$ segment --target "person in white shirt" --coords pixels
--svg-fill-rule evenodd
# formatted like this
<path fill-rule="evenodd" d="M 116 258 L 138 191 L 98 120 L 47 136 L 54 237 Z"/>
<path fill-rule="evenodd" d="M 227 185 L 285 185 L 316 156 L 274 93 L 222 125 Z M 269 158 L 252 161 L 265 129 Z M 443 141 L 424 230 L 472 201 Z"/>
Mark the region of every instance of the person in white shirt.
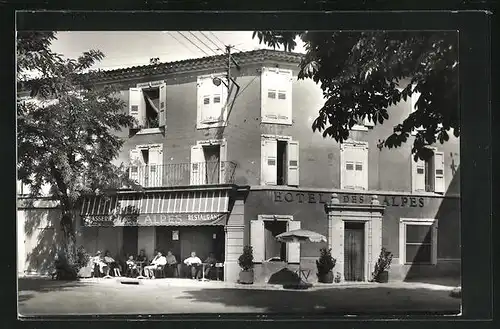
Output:
<path fill-rule="evenodd" d="M 151 265 L 147 266 L 144 269 L 145 277 L 155 279 L 155 270 L 156 270 L 162 266 L 165 266 L 167 262 L 166 258 L 164 257 L 160 251 L 158 251 L 156 257 L 151 261 Z"/>
<path fill-rule="evenodd" d="M 191 252 L 191 256 L 187 258 L 184 260 L 184 264 L 188 267 L 188 275 L 190 274 L 192 279 L 196 279 L 199 275 L 200 270 L 200 266 L 202 262 L 200 258 L 196 256 L 196 252 L 192 251 L 194 252 Z"/>

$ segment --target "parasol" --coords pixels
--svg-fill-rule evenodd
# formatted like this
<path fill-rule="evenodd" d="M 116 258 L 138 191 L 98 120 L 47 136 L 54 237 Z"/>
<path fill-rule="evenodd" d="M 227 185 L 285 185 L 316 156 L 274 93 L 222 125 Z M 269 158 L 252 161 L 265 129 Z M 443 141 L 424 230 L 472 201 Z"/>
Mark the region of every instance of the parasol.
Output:
<path fill-rule="evenodd" d="M 276 239 L 281 242 L 288 243 L 293 243 L 314 242 L 312 243 L 326 242 L 327 240 L 325 236 L 316 232 L 311 231 L 302 229 L 297 229 L 299 230 L 294 230 L 282 233 L 276 236 Z M 299 261 L 299 279 L 302 273 L 301 268 L 300 258 Z"/>

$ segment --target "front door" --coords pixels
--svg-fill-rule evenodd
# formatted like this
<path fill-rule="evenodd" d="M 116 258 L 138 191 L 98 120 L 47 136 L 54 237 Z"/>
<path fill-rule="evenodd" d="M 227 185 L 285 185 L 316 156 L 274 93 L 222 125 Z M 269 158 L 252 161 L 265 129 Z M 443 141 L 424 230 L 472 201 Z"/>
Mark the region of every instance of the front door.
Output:
<path fill-rule="evenodd" d="M 364 281 L 364 275 L 364 223 L 352 222 L 345 222 L 344 249 L 344 276 L 346 281 Z"/>

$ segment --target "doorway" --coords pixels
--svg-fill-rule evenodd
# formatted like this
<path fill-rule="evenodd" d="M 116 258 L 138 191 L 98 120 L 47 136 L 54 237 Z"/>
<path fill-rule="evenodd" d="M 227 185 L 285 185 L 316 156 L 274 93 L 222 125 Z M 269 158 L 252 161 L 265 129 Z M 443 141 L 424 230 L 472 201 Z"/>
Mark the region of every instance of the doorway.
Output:
<path fill-rule="evenodd" d="M 205 184 L 219 184 L 220 168 L 221 165 L 220 160 L 220 145 L 210 145 L 208 146 L 203 146 L 203 150 L 205 159 L 206 167 L 206 171 Z"/>
<path fill-rule="evenodd" d="M 137 258 L 138 252 L 138 227 L 136 226 L 127 226 L 123 227 L 123 255 L 128 258 L 128 256 L 133 255 L 135 259 L 136 256 Z"/>
<path fill-rule="evenodd" d="M 344 245 L 344 276 L 346 281 L 364 281 L 365 274 L 364 271 L 364 259 L 365 257 L 364 252 L 365 248 L 364 237 L 365 222 L 345 222 Z"/>

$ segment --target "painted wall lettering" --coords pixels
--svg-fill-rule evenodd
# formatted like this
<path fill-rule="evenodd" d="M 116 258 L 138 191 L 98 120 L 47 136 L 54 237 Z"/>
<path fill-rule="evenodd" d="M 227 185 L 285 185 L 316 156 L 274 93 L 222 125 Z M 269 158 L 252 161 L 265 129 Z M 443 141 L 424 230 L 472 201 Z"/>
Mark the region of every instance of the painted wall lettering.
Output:
<path fill-rule="evenodd" d="M 293 192 L 274 191 L 274 202 L 279 203 L 285 202 L 288 203 L 325 203 L 330 202 L 331 194 L 327 193 L 315 193 Z M 393 207 L 424 207 L 425 201 L 423 197 L 403 196 L 379 196 L 378 199 L 382 205 Z M 367 204 L 371 203 L 371 195 L 351 194 L 339 194 L 339 201 L 342 203 Z"/>

